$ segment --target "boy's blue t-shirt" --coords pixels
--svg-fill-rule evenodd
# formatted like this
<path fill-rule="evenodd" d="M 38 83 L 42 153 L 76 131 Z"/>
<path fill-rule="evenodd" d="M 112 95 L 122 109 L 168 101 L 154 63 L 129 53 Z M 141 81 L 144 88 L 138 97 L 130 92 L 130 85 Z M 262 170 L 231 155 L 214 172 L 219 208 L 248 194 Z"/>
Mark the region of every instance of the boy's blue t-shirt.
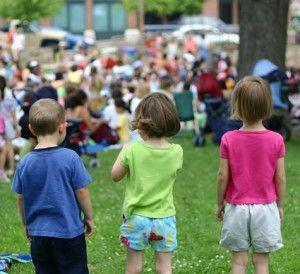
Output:
<path fill-rule="evenodd" d="M 42 149 L 36 149 L 29 153 L 22 159 L 17 168 L 12 185 L 12 190 L 17 193 L 23 195 L 26 224 L 30 236 L 41 236 L 61 238 L 72 238 L 84 233 L 84 226 L 81 217 L 81 211 L 75 195 L 75 190 L 82 188 L 86 185 L 91 182 L 91 178 L 83 164 L 82 159 L 73 151 L 59 146 Z"/>

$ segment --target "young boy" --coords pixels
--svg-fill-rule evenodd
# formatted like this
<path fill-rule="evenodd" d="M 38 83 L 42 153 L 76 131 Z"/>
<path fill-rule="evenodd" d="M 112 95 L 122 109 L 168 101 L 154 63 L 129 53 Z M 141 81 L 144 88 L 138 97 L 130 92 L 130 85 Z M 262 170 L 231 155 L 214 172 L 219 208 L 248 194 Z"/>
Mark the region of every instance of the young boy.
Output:
<path fill-rule="evenodd" d="M 53 99 L 41 99 L 32 105 L 29 114 L 29 128 L 37 137 L 38 143 L 34 150 L 26 155 L 21 161 L 17 168 L 13 182 L 12 190 L 17 193 L 17 203 L 22 222 L 28 239 L 31 243 L 31 256 L 37 273 L 65 274 L 88 273 L 85 236 L 91 236 L 93 231 L 93 223 L 91 201 L 86 185 L 91 182 L 91 178 L 77 154 L 71 150 L 57 146 L 65 139 L 66 132 L 65 110 Z M 80 219 L 81 209 L 84 215 L 84 222 Z"/>

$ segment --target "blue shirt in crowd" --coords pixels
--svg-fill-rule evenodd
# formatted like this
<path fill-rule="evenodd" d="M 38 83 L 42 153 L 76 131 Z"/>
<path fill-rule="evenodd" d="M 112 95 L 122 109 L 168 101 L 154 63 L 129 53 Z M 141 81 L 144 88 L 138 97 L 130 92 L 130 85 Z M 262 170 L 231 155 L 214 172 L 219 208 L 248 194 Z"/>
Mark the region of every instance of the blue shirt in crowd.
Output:
<path fill-rule="evenodd" d="M 23 195 L 26 224 L 30 236 L 43 236 L 69 239 L 78 236 L 84 232 L 84 226 L 81 217 L 81 211 L 75 195 L 75 190 L 82 188 L 86 185 L 91 182 L 91 177 L 85 168 L 81 159 L 76 153 L 71 150 L 57 146 L 43 149 L 35 149 L 24 157 L 18 165 L 13 182 L 12 189 L 15 192 Z"/>

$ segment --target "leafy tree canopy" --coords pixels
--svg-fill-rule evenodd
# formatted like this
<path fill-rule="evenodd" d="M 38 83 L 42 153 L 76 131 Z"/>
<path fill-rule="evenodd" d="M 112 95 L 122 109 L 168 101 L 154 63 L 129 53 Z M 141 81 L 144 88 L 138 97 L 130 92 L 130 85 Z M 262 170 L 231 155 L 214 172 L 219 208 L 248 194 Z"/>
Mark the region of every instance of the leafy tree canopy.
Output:
<path fill-rule="evenodd" d="M 202 6 L 203 0 L 148 0 L 144 0 L 145 10 L 147 12 L 155 13 L 159 16 L 165 16 L 170 15 L 176 12 L 179 12 L 185 14 L 196 14 L 200 12 Z M 125 5 L 126 9 L 130 11 L 139 9 L 138 8 L 139 2 L 139 0 L 123 0 L 123 1 Z"/>
<path fill-rule="evenodd" d="M 23 21 L 31 21 L 50 16 L 59 9 L 64 2 L 64 0 L 0 0 L 0 16 L 4 18 L 19 19 Z"/>

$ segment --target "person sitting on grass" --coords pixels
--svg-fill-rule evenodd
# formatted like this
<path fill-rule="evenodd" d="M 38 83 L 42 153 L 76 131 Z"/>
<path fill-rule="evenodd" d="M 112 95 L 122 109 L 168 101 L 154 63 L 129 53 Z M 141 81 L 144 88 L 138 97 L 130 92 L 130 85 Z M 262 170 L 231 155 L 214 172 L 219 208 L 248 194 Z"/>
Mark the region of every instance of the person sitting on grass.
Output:
<path fill-rule="evenodd" d="M 92 210 L 89 192 L 86 185 L 92 181 L 79 156 L 71 150 L 58 146 L 64 139 L 66 135 L 66 127 L 65 112 L 62 106 L 52 99 L 41 99 L 32 105 L 29 114 L 29 127 L 33 134 L 37 136 L 38 143 L 36 147 L 21 160 L 17 168 L 13 182 L 12 190 L 17 193 L 17 200 L 20 217 L 28 239 L 31 243 L 31 253 L 33 263 L 38 274 L 47 273 L 81 274 L 88 273 L 85 236 L 91 236 L 93 232 L 93 223 Z M 85 220 L 80 219 L 82 209 Z M 84 236 L 84 226 L 86 227 Z"/>
<path fill-rule="evenodd" d="M 280 228 L 283 217 L 283 207 L 286 181 L 284 164 L 285 152 L 284 140 L 280 134 L 267 130 L 261 122 L 271 114 L 272 104 L 271 92 L 267 82 L 258 77 L 246 77 L 237 84 L 233 92 L 232 105 L 233 117 L 243 121 L 243 126 L 238 130 L 230 131 L 223 135 L 220 148 L 220 166 L 218 174 L 218 197 L 216 215 L 217 220 L 222 221 L 224 219 L 220 244 L 232 251 L 232 274 L 245 274 L 248 261 L 248 251 L 251 245 L 254 251 L 252 257 L 256 274 L 265 274 L 269 273 L 268 265 L 269 253 L 283 247 Z"/>
<path fill-rule="evenodd" d="M 141 273 L 142 269 L 142 257 L 144 251 L 150 244 L 156 252 L 156 268 L 158 273 L 172 273 L 172 253 L 177 246 L 177 236 L 175 213 L 175 209 L 173 201 L 173 187 L 178 171 L 182 168 L 183 152 L 180 145 L 168 143 L 167 138 L 176 134 L 180 129 L 180 123 L 173 103 L 169 97 L 161 93 L 154 93 L 144 97 L 141 101 L 136 110 L 133 122 L 133 128 L 138 130 L 143 140 L 126 145 L 122 150 L 116 160 L 112 168 L 111 174 L 113 181 L 117 182 L 127 175 L 126 191 L 123 212 L 124 221 L 121 227 L 120 234 L 120 239 L 127 248 L 127 255 L 126 274 L 137 273 Z"/>
<path fill-rule="evenodd" d="M 124 144 L 130 141 L 129 126 L 129 115 L 127 111 L 126 105 L 122 98 L 116 98 L 114 101 L 117 113 L 119 114 L 116 126 L 116 129 L 121 143 Z"/>

